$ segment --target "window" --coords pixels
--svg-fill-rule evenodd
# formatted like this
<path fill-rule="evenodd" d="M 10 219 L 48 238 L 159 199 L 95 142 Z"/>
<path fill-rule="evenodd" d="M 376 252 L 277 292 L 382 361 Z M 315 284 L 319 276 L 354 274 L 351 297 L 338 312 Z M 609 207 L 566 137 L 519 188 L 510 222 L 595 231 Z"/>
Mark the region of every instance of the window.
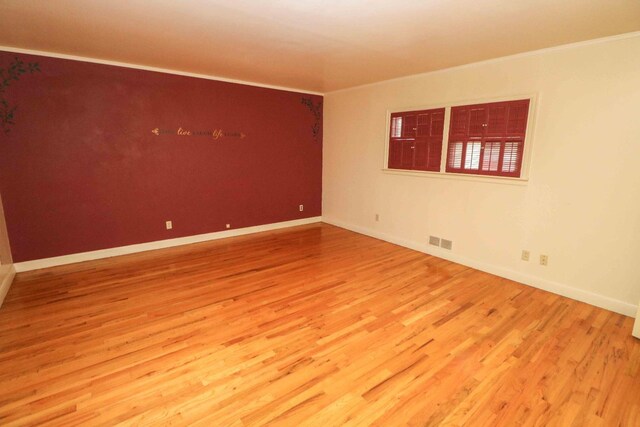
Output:
<path fill-rule="evenodd" d="M 530 98 L 518 100 L 505 101 L 410 111 L 394 112 L 390 114 L 387 154 L 387 169 L 422 171 L 518 178 L 522 176 L 525 140 L 531 102 Z M 446 147 L 443 142 L 446 109 L 450 109 L 448 141 Z"/>
<path fill-rule="evenodd" d="M 444 123 L 445 108 L 427 110 L 391 113 L 390 123 L 389 146 L 388 168 L 395 169 L 430 171 L 440 171 Z"/>
<path fill-rule="evenodd" d="M 451 112 L 446 172 L 511 177 L 520 177 L 524 150 L 524 144 L 530 100 L 522 100 L 452 107 Z"/>

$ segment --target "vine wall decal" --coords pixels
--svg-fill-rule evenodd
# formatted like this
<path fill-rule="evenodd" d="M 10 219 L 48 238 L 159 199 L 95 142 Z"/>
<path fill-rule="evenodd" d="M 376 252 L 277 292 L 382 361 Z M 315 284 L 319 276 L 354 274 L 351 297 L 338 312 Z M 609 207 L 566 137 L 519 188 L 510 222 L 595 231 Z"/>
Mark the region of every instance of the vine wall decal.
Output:
<path fill-rule="evenodd" d="M 315 118 L 315 122 L 312 128 L 312 133 L 315 140 L 318 141 L 320 137 L 321 126 L 322 112 L 322 101 L 319 101 L 316 105 L 311 98 L 302 97 L 301 103 L 307 106 L 308 108 L 313 114 Z"/>
<path fill-rule="evenodd" d="M 17 105 L 11 106 L 5 97 L 6 90 L 13 82 L 18 81 L 23 74 L 31 74 L 35 72 L 40 72 L 39 64 L 34 62 L 30 63 L 26 63 L 17 57 L 14 57 L 13 63 L 12 61 L 7 68 L 0 68 L 0 126 L 4 132 L 6 134 L 10 132 L 10 127 L 15 124 L 14 118 Z"/>

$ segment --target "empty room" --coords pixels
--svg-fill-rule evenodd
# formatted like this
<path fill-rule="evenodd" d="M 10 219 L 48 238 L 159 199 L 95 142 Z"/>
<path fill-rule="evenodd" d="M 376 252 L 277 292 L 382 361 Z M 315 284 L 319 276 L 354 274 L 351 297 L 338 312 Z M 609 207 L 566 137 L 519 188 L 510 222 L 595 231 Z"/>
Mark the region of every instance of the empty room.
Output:
<path fill-rule="evenodd" d="M 211 426 L 640 426 L 640 3 L 636 0 L 398 0 L 281 0 L 85 1 L 0 0 L 0 426 L 202 425 Z"/>

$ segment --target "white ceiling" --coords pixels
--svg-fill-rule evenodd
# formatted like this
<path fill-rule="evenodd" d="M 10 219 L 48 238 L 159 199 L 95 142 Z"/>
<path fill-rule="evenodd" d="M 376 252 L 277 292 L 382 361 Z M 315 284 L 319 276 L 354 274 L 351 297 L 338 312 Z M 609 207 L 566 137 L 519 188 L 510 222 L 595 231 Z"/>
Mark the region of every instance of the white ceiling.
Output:
<path fill-rule="evenodd" d="M 0 46 L 38 50 L 148 66 L 320 92 L 324 92 L 554 46 L 640 30 L 640 0 L 237 0 L 0 0 Z"/>

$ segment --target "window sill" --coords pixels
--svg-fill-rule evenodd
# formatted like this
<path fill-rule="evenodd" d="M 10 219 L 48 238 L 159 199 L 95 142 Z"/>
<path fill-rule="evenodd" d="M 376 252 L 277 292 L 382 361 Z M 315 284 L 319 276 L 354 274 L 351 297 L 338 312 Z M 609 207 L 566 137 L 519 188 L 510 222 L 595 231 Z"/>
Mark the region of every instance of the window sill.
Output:
<path fill-rule="evenodd" d="M 380 170 L 386 174 L 394 175 L 413 176 L 427 178 L 445 179 L 478 182 L 483 182 L 497 184 L 523 186 L 528 185 L 528 178 L 496 177 L 492 176 L 464 174 L 437 172 L 393 169 L 384 168 Z"/>

